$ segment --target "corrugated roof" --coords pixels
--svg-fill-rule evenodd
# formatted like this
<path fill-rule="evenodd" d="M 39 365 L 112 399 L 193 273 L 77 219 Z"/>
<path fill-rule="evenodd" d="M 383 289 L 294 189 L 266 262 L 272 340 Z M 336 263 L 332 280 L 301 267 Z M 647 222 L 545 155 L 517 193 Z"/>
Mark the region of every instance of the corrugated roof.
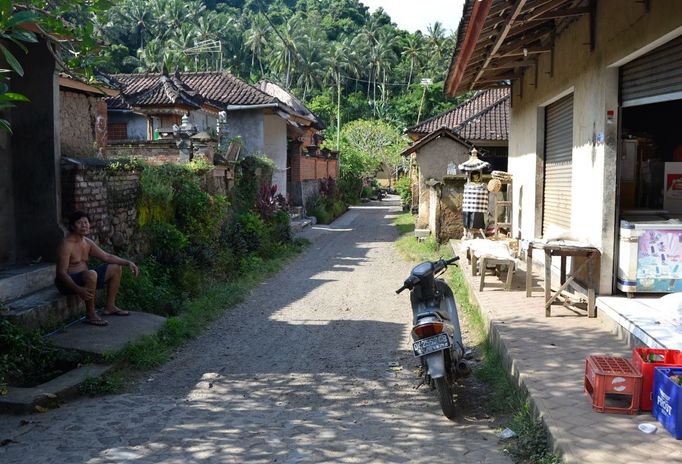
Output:
<path fill-rule="evenodd" d="M 132 106 L 154 106 L 174 104 L 200 105 L 204 102 L 223 108 L 229 105 L 241 105 L 246 106 L 279 103 L 277 99 L 226 72 L 200 72 L 196 73 L 177 73 L 171 76 L 158 73 L 132 74 L 116 74 L 109 77 L 121 87 L 121 96 L 106 100 L 110 109 L 128 109 Z"/>
<path fill-rule="evenodd" d="M 415 126 L 408 128 L 407 132 L 420 138 L 441 128 L 445 127 L 466 140 L 475 141 L 508 141 L 508 125 L 510 109 L 510 89 L 506 87 L 478 91 L 474 96 L 462 104 L 450 110 L 433 117 Z"/>

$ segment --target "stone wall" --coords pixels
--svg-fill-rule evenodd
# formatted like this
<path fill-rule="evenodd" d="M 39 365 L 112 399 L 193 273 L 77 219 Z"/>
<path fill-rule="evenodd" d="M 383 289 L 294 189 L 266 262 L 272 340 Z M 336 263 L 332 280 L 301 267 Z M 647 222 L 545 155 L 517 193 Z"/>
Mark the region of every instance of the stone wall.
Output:
<path fill-rule="evenodd" d="M 112 172 L 107 169 L 107 163 L 101 160 L 89 159 L 78 160 L 62 159 L 61 169 L 62 189 L 62 215 L 65 229 L 68 225 L 68 217 L 73 211 L 80 210 L 84 211 L 90 216 L 92 227 L 91 238 L 106 250 L 129 256 L 135 256 L 141 253 L 142 245 L 138 239 L 137 224 L 137 200 L 139 189 L 139 173 L 126 171 Z"/>
<path fill-rule="evenodd" d="M 431 197 L 438 196 L 437 207 L 438 211 L 433 222 L 428 225 L 436 237 L 439 243 L 443 243 L 450 239 L 457 239 L 462 238 L 463 234 L 462 206 L 463 200 L 463 192 L 466 181 L 466 175 L 450 175 L 443 178 L 443 183 L 434 188 L 430 188 L 430 193 Z M 492 220 L 494 212 L 497 196 L 502 194 L 489 193 L 489 201 L 488 214 L 486 214 L 486 225 Z M 482 182 L 486 183 L 491 179 L 491 175 L 482 175 Z"/>
<path fill-rule="evenodd" d="M 60 90 L 60 139 L 62 156 L 82 158 L 83 157 L 96 157 L 101 149 L 107 145 L 107 107 L 105 102 L 100 98 L 77 92 Z"/>
<path fill-rule="evenodd" d="M 466 176 L 457 176 L 446 176 L 443 181 L 440 194 L 439 203 L 438 225 L 436 228 L 436 238 L 439 243 L 443 243 L 450 239 L 461 239 L 463 235 L 462 206 L 464 185 L 466 181 Z"/>

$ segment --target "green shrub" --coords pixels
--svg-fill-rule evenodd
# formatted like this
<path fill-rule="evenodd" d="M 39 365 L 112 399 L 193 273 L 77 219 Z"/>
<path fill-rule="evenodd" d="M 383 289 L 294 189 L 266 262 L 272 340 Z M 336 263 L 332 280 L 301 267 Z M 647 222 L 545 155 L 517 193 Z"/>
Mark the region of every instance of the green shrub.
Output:
<path fill-rule="evenodd" d="M 268 245 L 268 230 L 266 225 L 262 219 L 256 214 L 252 212 L 245 212 L 235 217 L 229 231 L 227 240 L 228 244 L 239 258 L 243 257 L 250 253 L 259 252 Z"/>
<path fill-rule="evenodd" d="M 175 287 L 172 283 L 168 266 L 160 266 L 153 258 L 149 258 L 140 263 L 138 276 L 134 277 L 130 272 L 123 272 L 121 290 L 118 299 L 120 306 L 128 310 L 141 311 L 157 314 L 166 315 L 178 296 L 174 291 Z"/>
<path fill-rule="evenodd" d="M 272 222 L 272 237 L 274 242 L 279 244 L 283 243 L 290 242 L 292 238 L 290 219 L 289 214 L 282 210 L 277 210 L 274 215 Z"/>
<path fill-rule="evenodd" d="M 26 331 L 14 325 L 3 317 L 0 321 L 0 394 L 5 394 L 8 384 L 19 386 L 42 383 L 53 375 L 56 361 L 58 356 L 58 351 L 49 345 L 37 331 Z"/>
<path fill-rule="evenodd" d="M 181 232 L 175 225 L 164 222 L 154 222 L 145 227 L 145 232 L 149 240 L 151 254 L 159 264 L 170 267 L 177 266 L 185 262 L 187 258 L 186 252 L 189 241 L 186 235 Z"/>
<path fill-rule="evenodd" d="M 340 216 L 346 212 L 347 208 L 346 204 L 343 201 L 339 200 L 335 200 L 333 203 L 332 207 L 332 211 L 334 218 L 336 218 Z"/>
<path fill-rule="evenodd" d="M 411 205 L 412 201 L 412 192 L 411 181 L 409 176 L 403 176 L 395 182 L 394 186 L 400 197 L 403 205 Z"/>

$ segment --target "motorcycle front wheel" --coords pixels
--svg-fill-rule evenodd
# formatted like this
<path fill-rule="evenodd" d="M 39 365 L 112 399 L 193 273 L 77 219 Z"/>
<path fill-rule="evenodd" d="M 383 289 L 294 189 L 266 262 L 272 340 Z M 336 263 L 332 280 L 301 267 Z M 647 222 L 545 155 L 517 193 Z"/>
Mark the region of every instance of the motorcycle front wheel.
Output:
<path fill-rule="evenodd" d="M 442 378 L 433 379 L 435 384 L 437 394 L 442 411 L 445 416 L 449 419 L 453 419 L 455 416 L 455 408 L 452 391 L 450 386 L 445 377 L 440 377 Z"/>

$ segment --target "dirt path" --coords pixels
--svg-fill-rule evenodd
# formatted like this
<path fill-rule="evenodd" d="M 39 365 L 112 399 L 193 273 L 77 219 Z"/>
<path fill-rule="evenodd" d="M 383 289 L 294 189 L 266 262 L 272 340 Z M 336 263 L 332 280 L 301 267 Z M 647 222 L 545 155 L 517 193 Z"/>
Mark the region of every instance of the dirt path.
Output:
<path fill-rule="evenodd" d="M 466 409 L 454 423 L 442 417 L 434 394 L 424 387 L 417 390 L 409 337 L 410 312 L 408 295 L 394 293 L 411 268 L 393 249 L 397 233 L 391 222 L 398 208 L 383 202 L 351 210 L 329 227 L 321 226 L 305 233 L 314 241 L 307 251 L 281 273 L 260 285 L 244 303 L 226 313 L 211 329 L 177 353 L 171 361 L 137 384 L 129 394 L 79 400 L 46 414 L 29 416 L 29 424 L 19 425 L 21 417 L 3 416 L 0 437 L 17 441 L 0 448 L 0 460 L 4 463 L 130 462 L 321 463 L 391 463 L 406 462 L 511 463 L 501 451 L 491 423 L 482 413 L 472 417 Z"/>

